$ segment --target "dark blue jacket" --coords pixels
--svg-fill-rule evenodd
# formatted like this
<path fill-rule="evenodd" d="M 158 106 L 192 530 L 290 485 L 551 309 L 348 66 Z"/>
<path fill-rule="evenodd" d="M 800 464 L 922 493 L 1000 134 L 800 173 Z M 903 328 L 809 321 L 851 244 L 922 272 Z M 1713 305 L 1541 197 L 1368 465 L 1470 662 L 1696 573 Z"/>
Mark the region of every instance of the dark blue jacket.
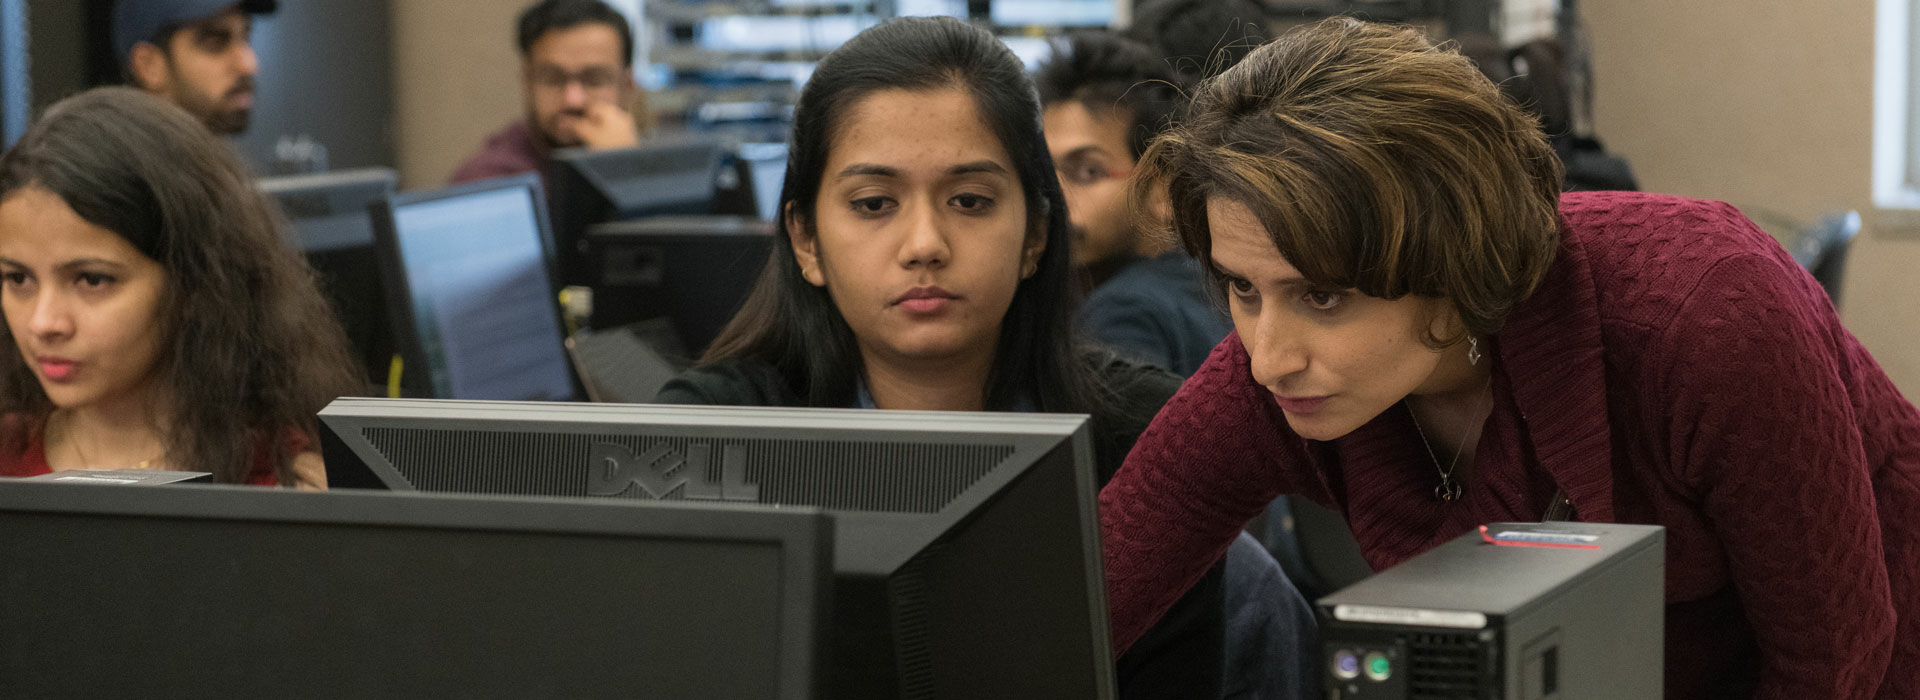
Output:
<path fill-rule="evenodd" d="M 1205 360 L 1211 351 L 1232 329 L 1230 317 L 1207 297 L 1199 263 L 1176 249 L 1126 266 L 1093 290 L 1080 311 L 1080 328 L 1087 338 L 1137 362 L 1166 369 L 1184 377 L 1192 374 Z"/>

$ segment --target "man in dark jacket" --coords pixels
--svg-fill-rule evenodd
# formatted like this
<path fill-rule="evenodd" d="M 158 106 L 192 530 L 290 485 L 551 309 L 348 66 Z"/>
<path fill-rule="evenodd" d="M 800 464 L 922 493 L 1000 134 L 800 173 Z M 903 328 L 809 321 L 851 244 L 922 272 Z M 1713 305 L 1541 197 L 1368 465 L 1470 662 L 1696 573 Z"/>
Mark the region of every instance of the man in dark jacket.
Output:
<path fill-rule="evenodd" d="M 1147 143 L 1172 119 L 1178 108 L 1180 77 L 1157 49 L 1104 31 L 1073 35 L 1035 76 L 1042 101 L 1045 134 L 1067 199 L 1075 261 L 1096 284 L 1080 310 L 1080 331 L 1125 357 L 1190 376 L 1232 328 L 1231 321 L 1204 290 L 1201 270 L 1192 258 L 1136 223 L 1135 209 L 1160 210 L 1164 205 L 1134 206 L 1127 178 Z M 1221 697 L 1225 700 L 1293 699 L 1319 696 L 1317 627 L 1311 611 L 1269 552 L 1244 533 L 1225 555 L 1221 585 L 1224 644 Z"/>
<path fill-rule="evenodd" d="M 1074 257 L 1094 286 L 1081 311 L 1080 329 L 1091 339 L 1137 361 L 1189 376 L 1232 327 L 1227 316 L 1207 298 L 1197 263 L 1173 247 L 1171 239 L 1155 235 L 1138 224 L 1129 201 L 1128 176 L 1147 142 L 1169 123 L 1179 105 L 1178 76 L 1153 48 L 1106 32 L 1076 34 L 1040 70 L 1035 80 L 1041 93 L 1046 136 L 1066 197 L 1074 238 Z"/>

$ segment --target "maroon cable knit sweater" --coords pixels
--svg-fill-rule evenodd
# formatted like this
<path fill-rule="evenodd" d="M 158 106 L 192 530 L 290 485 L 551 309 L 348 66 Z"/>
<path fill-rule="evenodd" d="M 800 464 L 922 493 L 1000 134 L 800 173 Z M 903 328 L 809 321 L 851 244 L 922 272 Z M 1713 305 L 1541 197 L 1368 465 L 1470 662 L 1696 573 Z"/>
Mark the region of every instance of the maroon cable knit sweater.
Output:
<path fill-rule="evenodd" d="M 1100 499 L 1115 648 L 1123 650 L 1222 553 L 1240 527 L 1279 493 L 1299 493 L 1344 512 L 1373 568 L 1388 568 L 1486 522 L 1539 520 L 1557 488 L 1566 491 L 1581 520 L 1667 526 L 1666 697 L 1786 700 L 1920 698 L 1920 415 L 1846 329 L 1817 285 L 1768 237 L 1726 204 L 1635 193 L 1585 193 L 1563 197 L 1561 251 L 1542 287 L 1516 309 L 1492 345 L 1494 408 L 1482 435 L 1464 499 L 1447 504 L 1434 500 L 1435 470 L 1403 408 L 1391 409 L 1339 440 L 1310 442 L 1293 434 L 1269 392 L 1251 380 L 1248 356 L 1237 335 L 1227 338 L 1154 421 Z"/>

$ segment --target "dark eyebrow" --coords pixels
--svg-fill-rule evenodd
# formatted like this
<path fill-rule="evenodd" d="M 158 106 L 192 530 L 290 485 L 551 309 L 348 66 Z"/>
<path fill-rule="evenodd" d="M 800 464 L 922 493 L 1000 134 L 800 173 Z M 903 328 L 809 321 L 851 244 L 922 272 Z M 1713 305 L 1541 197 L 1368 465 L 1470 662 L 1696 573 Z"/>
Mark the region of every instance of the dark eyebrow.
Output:
<path fill-rule="evenodd" d="M 63 262 L 56 269 L 69 270 L 81 269 L 89 266 L 102 266 L 114 268 L 122 268 L 126 266 L 124 262 L 101 258 L 80 258 Z"/>
<path fill-rule="evenodd" d="M 950 175 L 957 175 L 977 173 L 984 173 L 1006 175 L 1007 171 L 1004 167 L 994 161 L 978 161 L 954 166 L 948 170 Z"/>
<path fill-rule="evenodd" d="M 208 41 L 229 40 L 237 34 L 222 23 L 215 20 L 194 27 L 194 36 L 197 41 Z"/>
<path fill-rule="evenodd" d="M 900 171 L 894 168 L 872 164 L 855 164 L 849 166 L 838 173 L 837 178 L 842 179 L 855 176 L 867 175 L 891 178 L 900 178 Z"/>
<path fill-rule="evenodd" d="M 1062 156 L 1059 160 L 1063 162 L 1073 160 L 1084 156 L 1090 153 L 1094 153 L 1105 155 L 1104 149 L 1098 145 L 1086 145 L 1072 149 Z"/>
<path fill-rule="evenodd" d="M 1218 262 L 1210 260 L 1209 265 L 1214 275 L 1228 280 L 1250 281 L 1244 276 L 1230 271 L 1220 266 Z M 1309 281 L 1304 277 L 1296 274 L 1279 280 L 1281 284 L 1295 284 Z"/>
<path fill-rule="evenodd" d="M 58 264 L 55 268 L 62 271 L 71 271 L 85 268 L 91 266 L 101 266 L 119 269 L 126 267 L 124 263 L 102 258 L 79 258 Z M 29 266 L 16 260 L 0 256 L 0 265 L 22 268 L 28 268 Z"/>
<path fill-rule="evenodd" d="M 902 178 L 901 170 L 892 167 L 874 164 L 857 163 L 846 167 L 837 174 L 836 178 L 840 179 L 856 176 L 874 176 L 890 178 Z M 1009 171 L 997 162 L 983 160 L 956 165 L 948 169 L 948 175 L 958 175 L 982 173 L 1006 175 Z"/>

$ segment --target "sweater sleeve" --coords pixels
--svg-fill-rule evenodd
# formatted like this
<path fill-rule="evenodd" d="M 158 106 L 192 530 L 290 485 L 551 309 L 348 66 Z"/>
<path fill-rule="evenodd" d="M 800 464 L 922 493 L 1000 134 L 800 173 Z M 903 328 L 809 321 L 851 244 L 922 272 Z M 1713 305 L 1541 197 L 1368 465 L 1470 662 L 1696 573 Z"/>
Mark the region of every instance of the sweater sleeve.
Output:
<path fill-rule="evenodd" d="M 1116 654 L 1126 650 L 1219 560 L 1242 527 L 1277 495 L 1288 489 L 1281 465 L 1300 459 L 1299 446 L 1265 389 L 1252 382 L 1247 357 L 1236 335 L 1230 335 L 1148 426 L 1114 479 L 1100 494 L 1100 512 L 1109 602 Z"/>
<path fill-rule="evenodd" d="M 1664 377 L 1655 388 L 1672 409 L 1666 420 L 1670 477 L 1696 495 L 1727 558 L 1732 581 L 1760 647 L 1762 665 L 1755 700 L 1865 699 L 1873 696 L 1889 666 L 1895 619 L 1870 475 L 1835 343 L 1841 332 L 1830 306 L 1798 269 L 1779 259 L 1749 254 L 1719 261 L 1679 307 L 1649 365 Z"/>

